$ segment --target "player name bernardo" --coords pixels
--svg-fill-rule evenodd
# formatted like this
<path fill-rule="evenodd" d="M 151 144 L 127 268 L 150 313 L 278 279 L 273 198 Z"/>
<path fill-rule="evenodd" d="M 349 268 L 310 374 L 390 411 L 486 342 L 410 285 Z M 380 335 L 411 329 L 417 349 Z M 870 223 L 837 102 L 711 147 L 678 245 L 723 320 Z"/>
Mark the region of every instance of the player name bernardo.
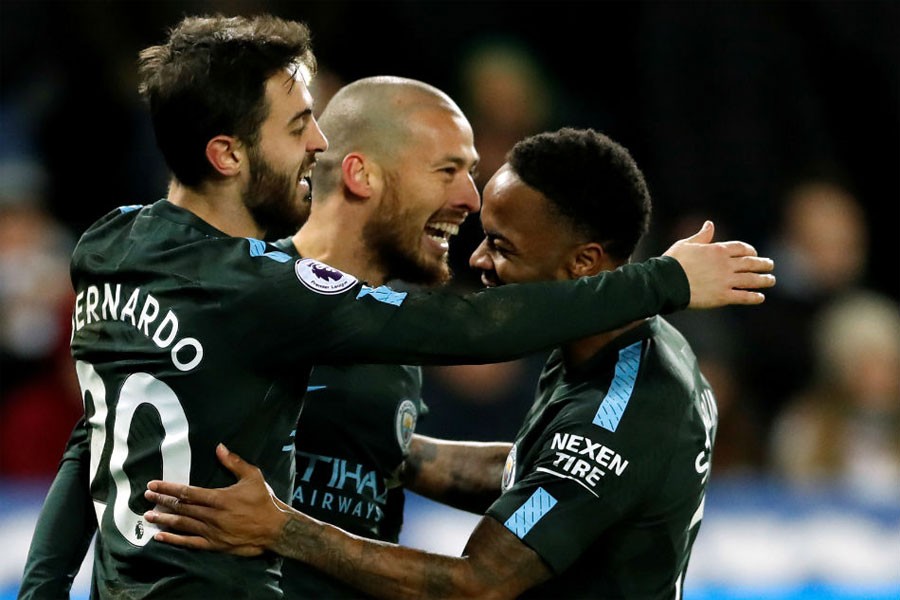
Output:
<path fill-rule="evenodd" d="M 555 433 L 551 445 L 551 449 L 556 450 L 556 458 L 553 463 L 554 467 L 561 469 L 569 475 L 582 479 L 592 487 L 598 483 L 600 478 L 613 471 L 616 476 L 621 476 L 630 462 L 611 449 L 599 443 L 595 443 L 589 438 L 575 434 L 561 433 Z"/>
<path fill-rule="evenodd" d="M 161 311 L 160 303 L 152 294 L 140 294 L 140 288 L 135 288 L 129 295 L 127 289 L 123 291 L 121 284 L 89 286 L 77 294 L 72 319 L 72 339 L 79 330 L 95 322 L 116 320 L 130 325 L 152 340 L 155 345 L 161 349 L 171 348 L 170 354 L 173 365 L 181 371 L 186 372 L 198 367 L 203 357 L 203 346 L 197 339 L 190 337 L 178 338 L 179 321 L 173 310 L 168 310 L 160 319 Z M 128 296 L 123 305 L 122 299 Z"/>

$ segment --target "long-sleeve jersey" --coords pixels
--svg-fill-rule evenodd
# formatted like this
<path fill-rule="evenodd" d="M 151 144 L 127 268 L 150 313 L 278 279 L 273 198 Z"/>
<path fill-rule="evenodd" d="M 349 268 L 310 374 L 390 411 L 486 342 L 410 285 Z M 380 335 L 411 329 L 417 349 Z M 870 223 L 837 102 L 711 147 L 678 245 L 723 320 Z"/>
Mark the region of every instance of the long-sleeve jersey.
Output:
<path fill-rule="evenodd" d="M 620 336 L 577 368 L 567 368 L 558 349 L 550 357 L 539 382 L 536 400 L 525 420 L 508 458 L 503 481 L 503 494 L 487 512 L 534 550 L 557 575 L 522 596 L 530 598 L 578 598 L 679 600 L 692 546 L 701 522 L 717 424 L 717 411 L 714 396 L 687 341 L 665 319 L 653 318 Z"/>
<path fill-rule="evenodd" d="M 617 327 L 636 319 L 686 306 L 690 295 L 686 277 L 675 260 L 664 258 L 626 266 L 610 274 L 569 282 L 522 284 L 466 295 L 432 292 L 399 292 L 383 286 L 374 288 L 317 260 L 293 257 L 259 240 L 227 236 L 186 210 L 162 200 L 150 206 L 121 208 L 103 217 L 82 236 L 73 254 L 71 272 L 76 298 L 73 320 L 72 352 L 84 399 L 90 451 L 89 481 L 99 529 L 95 552 L 94 595 L 104 598 L 196 597 L 279 598 L 280 560 L 268 555 L 251 559 L 192 551 L 152 541 L 156 528 L 141 517 L 152 506 L 142 497 L 147 481 L 157 478 L 207 487 L 221 487 L 234 483 L 231 474 L 218 463 L 213 450 L 220 441 L 259 467 L 279 497 L 289 498 L 294 477 L 293 432 L 312 365 L 366 363 L 443 364 L 505 361 L 576 338 Z"/>

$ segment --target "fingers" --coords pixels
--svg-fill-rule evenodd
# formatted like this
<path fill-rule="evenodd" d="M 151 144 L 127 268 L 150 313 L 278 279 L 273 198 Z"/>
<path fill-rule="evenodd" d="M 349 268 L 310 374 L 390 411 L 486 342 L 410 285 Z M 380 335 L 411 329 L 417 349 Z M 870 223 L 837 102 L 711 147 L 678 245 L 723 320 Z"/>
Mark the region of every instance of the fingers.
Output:
<path fill-rule="evenodd" d="M 188 536 L 165 532 L 161 532 L 154 535 L 154 540 L 170 544 L 194 549 L 209 550 L 214 550 L 213 546 L 209 541 L 202 537 L 196 536 Z"/>
<path fill-rule="evenodd" d="M 683 242 L 698 243 L 706 244 L 712 242 L 714 237 L 715 229 L 712 221 L 706 220 L 699 231 L 691 236 L 683 240 Z"/>
<path fill-rule="evenodd" d="M 733 275 L 730 281 L 731 287 L 740 290 L 748 290 L 765 289 L 773 287 L 776 283 L 776 278 L 772 274 L 749 272 L 738 272 Z"/>
<path fill-rule="evenodd" d="M 216 449 L 217 456 L 222 464 L 237 476 L 238 480 L 252 476 L 259 472 L 258 468 L 246 462 L 238 455 L 228 450 L 224 444 L 220 443 Z"/>
<path fill-rule="evenodd" d="M 774 269 L 774 261 L 768 258 L 753 256 L 732 257 L 734 264 L 734 271 L 740 273 L 771 273 Z"/>
<path fill-rule="evenodd" d="M 145 519 L 149 522 L 164 528 L 177 530 L 184 533 L 188 533 L 198 535 L 203 535 L 207 532 L 207 527 L 203 522 L 185 515 L 168 513 L 152 510 L 144 513 Z"/>
<path fill-rule="evenodd" d="M 714 245 L 722 248 L 727 252 L 728 256 L 734 257 L 751 256 L 757 256 L 757 251 L 753 246 L 745 242 L 739 241 L 728 241 L 726 242 L 719 242 Z"/>
<path fill-rule="evenodd" d="M 158 480 L 153 480 L 148 483 L 148 491 L 157 493 L 162 496 L 167 496 L 177 500 L 183 503 L 206 506 L 215 506 L 216 495 L 217 491 L 197 487 Z"/>
<path fill-rule="evenodd" d="M 728 294 L 726 298 L 726 304 L 735 305 L 755 305 L 762 304 L 765 300 L 765 294 L 748 290 L 733 289 Z"/>
<path fill-rule="evenodd" d="M 157 493 L 150 490 L 146 490 L 144 495 L 147 500 L 154 503 L 158 506 L 164 508 L 172 513 L 183 515 L 189 517 L 202 519 L 208 512 L 205 507 L 193 505 L 189 502 L 176 497 Z"/>

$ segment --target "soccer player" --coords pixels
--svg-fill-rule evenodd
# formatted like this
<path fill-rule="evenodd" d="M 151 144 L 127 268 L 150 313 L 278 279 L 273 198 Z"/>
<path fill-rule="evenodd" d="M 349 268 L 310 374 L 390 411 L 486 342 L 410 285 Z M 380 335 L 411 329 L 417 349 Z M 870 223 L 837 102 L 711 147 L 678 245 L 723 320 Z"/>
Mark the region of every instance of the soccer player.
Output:
<path fill-rule="evenodd" d="M 610 329 L 630 320 L 680 308 L 760 303 L 764 295 L 748 290 L 772 286 L 771 261 L 757 257 L 752 247 L 738 242 L 711 244 L 711 229 L 676 245 L 663 257 L 580 282 L 529 285 L 466 296 L 408 293 L 372 286 L 317 259 L 296 257 L 264 241 L 296 229 L 307 216 L 311 169 L 327 143 L 315 119 L 307 85 L 315 67 L 307 28 L 301 24 L 263 16 L 251 18 L 187 18 L 171 31 L 167 42 L 141 52 L 141 90 L 148 100 L 157 141 L 173 175 L 167 198 L 145 207 L 124 207 L 111 212 L 86 231 L 73 254 L 71 271 L 75 293 L 72 351 L 85 400 L 86 429 L 80 434 L 91 448 L 87 473 L 64 462 L 53 488 L 88 479 L 98 526 L 92 594 L 99 597 L 279 597 L 279 559 L 271 555 L 244 558 L 191 552 L 153 542 L 157 527 L 144 518 L 146 481 L 157 477 L 215 488 L 228 484 L 233 476 L 214 459 L 212 450 L 221 439 L 261 468 L 277 496 L 289 497 L 294 475 L 293 433 L 312 364 L 488 362 L 513 358 L 576 337 Z M 474 154 L 470 129 L 455 158 L 433 175 L 455 190 L 475 189 L 469 171 Z M 39 525 L 33 539 L 26 580 L 57 559 L 45 527 Z M 446 238 L 426 221 L 415 239 L 424 255 L 444 256 Z M 22 596 L 43 592 L 23 585 Z"/>
<path fill-rule="evenodd" d="M 160 541 L 251 555 L 267 549 L 310 563 L 374 596 L 389 598 L 458 597 L 489 598 L 680 598 L 691 548 L 701 522 L 717 424 L 715 399 L 686 340 L 661 317 L 636 320 L 618 329 L 567 343 L 553 351 L 541 376 L 535 401 L 509 451 L 502 478 L 495 483 L 495 498 L 471 536 L 461 558 L 440 556 L 413 549 L 366 541 L 292 510 L 267 492 L 259 471 L 221 447 L 217 453 L 239 478 L 238 484 L 224 490 L 205 490 L 152 481 L 147 496 L 176 514 L 148 513 L 148 519 L 174 530 L 156 535 Z M 648 226 L 651 200 L 642 174 L 625 148 L 593 130 L 564 129 L 520 141 L 486 186 L 481 217 L 486 238 L 470 258 L 488 287 L 527 281 L 577 279 L 625 265 Z M 253 516 L 239 521 L 234 514 Z"/>
<path fill-rule="evenodd" d="M 313 176 L 314 192 L 310 217 L 296 237 L 296 251 L 289 238 L 283 250 L 319 259 L 376 287 L 393 280 L 428 286 L 445 283 L 450 276 L 447 260 L 447 238 L 455 234 L 464 216 L 480 209 L 480 197 L 471 185 L 446 185 L 449 172 L 473 172 L 478 158 L 472 147 L 470 126 L 443 92 L 422 82 L 396 77 L 369 77 L 342 87 L 329 102 L 318 121 L 329 138 L 329 149 L 321 154 Z M 422 376 L 420 367 L 379 364 L 314 367 L 295 437 L 297 471 L 291 504 L 311 515 L 357 535 L 397 543 L 403 517 L 404 493 L 397 476 L 409 451 L 420 414 L 427 410 L 421 397 Z M 282 587 L 286 598 L 332 598 L 360 596 L 357 590 L 301 562 L 286 560 L 282 568 Z M 442 251 L 431 253 L 419 241 L 424 229 Z"/>
<path fill-rule="evenodd" d="M 329 150 L 321 154 L 313 178 L 316 191 L 310 217 L 293 241 L 290 237 L 273 244 L 293 258 L 316 257 L 375 286 L 397 279 L 424 285 L 444 283 L 450 275 L 447 263 L 446 238 L 458 231 L 458 222 L 481 207 L 477 191 L 470 185 L 445 186 L 447 165 L 472 172 L 477 161 L 468 124 L 445 93 L 421 82 L 397 77 L 369 77 L 344 87 L 331 100 L 318 122 L 331 138 Z M 419 412 L 423 410 L 420 367 L 383 364 L 316 366 L 307 385 L 313 396 L 305 401 L 295 440 L 298 471 L 293 503 L 311 514 L 362 536 L 397 542 L 401 523 L 404 497 L 396 477 L 411 444 Z M 282 586 L 288 598 L 358 595 L 352 588 L 294 560 L 284 565 Z M 417 240 L 426 227 L 444 248 L 442 253 L 423 252 Z M 56 544 L 78 550 L 69 537 L 72 527 L 55 527 L 51 530 Z M 70 502 L 58 502 L 60 520 L 77 521 Z M 69 561 L 76 568 L 83 553 Z M 87 449 L 84 437 L 79 437 L 82 452 Z M 76 448 L 70 446 L 68 456 L 74 460 Z M 86 507 L 82 498 L 69 500 Z M 28 586 L 37 585 L 32 574 Z M 65 578 L 68 568 L 56 577 Z"/>

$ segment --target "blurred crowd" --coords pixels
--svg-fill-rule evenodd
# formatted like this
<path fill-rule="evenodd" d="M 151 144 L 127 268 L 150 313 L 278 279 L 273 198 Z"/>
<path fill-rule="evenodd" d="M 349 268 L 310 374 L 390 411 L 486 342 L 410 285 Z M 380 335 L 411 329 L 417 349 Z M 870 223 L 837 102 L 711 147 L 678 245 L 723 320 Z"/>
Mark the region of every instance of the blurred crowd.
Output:
<path fill-rule="evenodd" d="M 302 7 L 275 2 L 140 4 L 121 12 L 104 3 L 53 4 L 47 15 L 38 3 L 3 2 L 0 134 L 0 478 L 51 478 L 65 442 L 81 411 L 81 398 L 68 350 L 72 296 L 67 259 L 79 234 L 96 218 L 118 205 L 151 202 L 164 195 L 167 177 L 134 86 L 134 56 L 186 12 L 268 11 L 309 22 L 319 44 L 320 74 L 314 85 L 318 111 L 339 86 L 360 76 L 386 73 L 416 77 L 442 87 L 457 99 L 473 124 L 481 160 L 478 184 L 483 185 L 518 138 L 564 125 L 595 127 L 629 146 L 647 176 L 656 205 L 652 230 L 637 259 L 653 256 L 712 217 L 720 239 L 742 238 L 776 261 L 778 284 L 763 306 L 669 315 L 691 342 L 717 395 L 720 419 L 714 462 L 714 476 L 775 476 L 799 485 L 840 484 L 875 499 L 900 495 L 900 281 L 898 269 L 898 147 L 897 58 L 885 56 L 900 13 L 888 3 L 800 5 L 610 5 L 604 8 L 617 22 L 598 21 L 595 39 L 576 27 L 577 15 L 538 27 L 501 19 L 509 5 L 483 3 L 453 38 L 447 31 L 454 3 L 386 3 L 380 13 L 360 3 L 311 3 Z M 426 368 L 424 394 L 431 411 L 418 425 L 421 433 L 457 439 L 511 440 L 528 407 L 544 356 L 495 365 Z M 478 289 L 478 277 L 465 265 L 482 232 L 473 216 L 450 248 L 456 289 Z M 360 47 L 377 47 L 385 37 L 393 39 L 371 64 L 354 62 Z M 396 37 L 413 36 L 421 62 L 401 53 Z M 842 83 L 857 84 L 862 100 L 832 95 Z M 37 33 L 58 38 L 30 54 Z M 554 58 L 568 52 L 564 69 Z M 359 41 L 356 52 L 338 50 Z"/>

